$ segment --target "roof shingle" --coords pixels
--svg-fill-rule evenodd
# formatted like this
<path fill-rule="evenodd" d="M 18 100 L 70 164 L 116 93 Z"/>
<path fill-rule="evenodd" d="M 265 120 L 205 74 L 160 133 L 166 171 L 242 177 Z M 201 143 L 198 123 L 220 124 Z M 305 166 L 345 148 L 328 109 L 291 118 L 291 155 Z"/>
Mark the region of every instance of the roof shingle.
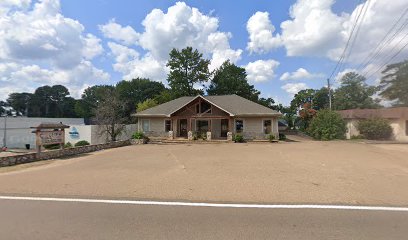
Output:
<path fill-rule="evenodd" d="M 249 116 L 247 117 L 256 116 L 277 116 L 282 115 L 276 111 L 256 103 L 234 94 L 234 95 L 205 96 L 187 97 L 182 97 L 135 114 L 133 115 L 139 117 L 143 116 L 160 117 L 169 117 L 173 113 L 189 103 L 195 99 L 201 97 L 230 114 L 233 116 Z"/>

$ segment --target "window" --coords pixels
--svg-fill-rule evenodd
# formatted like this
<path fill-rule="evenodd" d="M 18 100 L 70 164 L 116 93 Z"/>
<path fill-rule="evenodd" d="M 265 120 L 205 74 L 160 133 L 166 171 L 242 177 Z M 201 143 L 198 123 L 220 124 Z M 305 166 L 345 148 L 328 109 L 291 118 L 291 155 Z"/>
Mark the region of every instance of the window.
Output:
<path fill-rule="evenodd" d="M 272 124 L 271 120 L 264 120 L 263 123 L 264 133 L 267 134 L 271 134 L 272 130 Z"/>
<path fill-rule="evenodd" d="M 244 128 L 244 124 L 243 120 L 236 120 L 235 123 L 235 129 L 236 133 L 242 133 Z"/>
<path fill-rule="evenodd" d="M 209 121 L 207 120 L 197 120 L 196 125 L 197 123 L 197 132 L 199 132 L 201 134 L 205 133 L 209 131 Z"/>
<path fill-rule="evenodd" d="M 142 124 L 143 132 L 147 132 L 150 131 L 150 121 L 148 120 L 142 120 Z"/>
<path fill-rule="evenodd" d="M 172 121 L 170 120 L 165 120 L 165 132 L 167 132 L 171 131 L 172 127 Z"/>

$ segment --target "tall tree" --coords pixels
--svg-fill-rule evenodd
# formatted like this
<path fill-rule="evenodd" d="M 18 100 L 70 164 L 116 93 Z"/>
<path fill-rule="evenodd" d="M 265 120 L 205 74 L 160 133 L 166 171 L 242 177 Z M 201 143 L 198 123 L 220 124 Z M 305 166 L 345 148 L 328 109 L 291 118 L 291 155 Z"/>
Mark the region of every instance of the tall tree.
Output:
<path fill-rule="evenodd" d="M 408 60 L 393 64 L 387 66 L 385 70 L 382 72 L 384 75 L 381 80 L 380 87 L 380 95 L 388 100 L 396 101 L 395 105 L 408 106 Z"/>
<path fill-rule="evenodd" d="M 324 109 L 328 109 L 329 107 L 329 92 L 328 88 L 324 87 L 319 90 L 316 91 L 313 97 L 313 102 L 312 100 L 313 105 L 313 109 L 319 110 Z"/>
<path fill-rule="evenodd" d="M 18 115 L 21 115 L 28 116 L 30 100 L 32 99 L 32 95 L 34 94 L 28 93 L 11 93 L 8 98 L 7 101 L 8 104 L 16 111 Z"/>
<path fill-rule="evenodd" d="M 210 60 L 203 59 L 203 55 L 196 50 L 194 51 L 192 47 L 188 47 L 181 50 L 173 49 L 170 53 L 170 58 L 167 65 L 170 69 L 170 73 L 168 75 L 168 81 L 171 88 L 172 92 L 176 97 L 185 96 L 193 96 L 199 94 L 203 94 L 203 90 L 196 89 L 198 84 L 202 84 L 208 81 L 210 76 L 209 66 Z"/>
<path fill-rule="evenodd" d="M 114 86 L 106 85 L 95 85 L 97 86 L 88 87 L 84 92 L 81 99 L 76 102 L 75 107 L 75 111 L 78 116 L 82 117 L 87 118 L 95 116 L 95 110 L 98 104 L 99 103 L 105 99 L 105 96 L 110 94 L 114 90 Z"/>
<path fill-rule="evenodd" d="M 299 109 L 303 107 L 305 105 L 303 104 L 310 103 L 312 107 L 313 104 L 312 103 L 316 93 L 316 90 L 314 89 L 307 89 L 299 91 L 296 95 L 295 93 L 295 95 L 291 102 L 291 108 L 294 109 Z"/>
<path fill-rule="evenodd" d="M 120 100 L 124 102 L 125 105 L 124 114 L 129 117 L 131 113 L 135 111 L 135 106 L 139 103 L 143 102 L 149 99 L 152 99 L 161 94 L 161 92 L 165 90 L 165 86 L 159 82 L 151 81 L 148 79 L 137 78 L 130 81 L 126 81 L 124 80 L 120 82 L 116 85 L 116 91 Z"/>
<path fill-rule="evenodd" d="M 1 116 L 6 113 L 5 107 L 7 106 L 7 103 L 3 101 L 0 101 L 0 116 Z"/>
<path fill-rule="evenodd" d="M 258 101 L 260 93 L 254 86 L 249 84 L 247 78 L 247 74 L 245 68 L 239 67 L 229 61 L 226 61 L 215 71 L 214 76 L 208 89 L 207 92 L 210 95 L 224 95 L 235 94 L 250 100 L 254 101 Z M 265 105 L 273 104 L 275 102 L 270 102 L 269 99 L 263 99 L 262 103 Z"/>
<path fill-rule="evenodd" d="M 341 85 L 334 93 L 334 108 L 338 110 L 353 109 L 358 108 L 362 109 L 373 108 L 377 108 L 381 107 L 378 100 L 375 100 L 371 97 L 377 92 L 377 87 L 367 85 L 365 77 L 358 74 L 354 72 L 349 72 L 344 75 L 341 80 Z"/>
<path fill-rule="evenodd" d="M 106 93 L 103 97 L 97 104 L 95 111 L 96 120 L 101 127 L 100 134 L 108 136 L 108 140 L 112 141 L 116 141 L 123 132 L 125 128 L 124 124 L 126 120 L 123 112 L 124 108 L 124 104 L 119 98 L 117 94 L 114 89 L 106 89 Z"/>

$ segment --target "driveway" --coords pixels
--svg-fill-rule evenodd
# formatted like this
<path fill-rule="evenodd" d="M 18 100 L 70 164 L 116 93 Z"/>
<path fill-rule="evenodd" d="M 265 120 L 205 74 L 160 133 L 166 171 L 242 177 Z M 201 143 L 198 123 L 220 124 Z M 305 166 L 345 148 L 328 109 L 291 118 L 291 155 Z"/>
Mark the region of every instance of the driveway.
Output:
<path fill-rule="evenodd" d="M 51 161 L 43 165 L 26 168 L 8 168 L 6 172 L 0 173 L 0 195 L 37 196 L 52 196 L 121 199 L 173 200 L 216 202 L 262 203 L 294 203 L 408 206 L 408 151 L 406 145 L 401 147 L 347 142 L 321 142 L 311 141 L 273 144 L 202 144 L 180 145 L 149 145 L 131 146 L 102 151 L 73 158 Z"/>

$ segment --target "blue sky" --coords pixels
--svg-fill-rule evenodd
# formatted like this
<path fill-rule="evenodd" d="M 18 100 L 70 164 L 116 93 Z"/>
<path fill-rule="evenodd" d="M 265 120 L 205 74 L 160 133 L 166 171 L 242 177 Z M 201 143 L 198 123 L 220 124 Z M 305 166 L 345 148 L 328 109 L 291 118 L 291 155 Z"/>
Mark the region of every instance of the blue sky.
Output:
<path fill-rule="evenodd" d="M 331 0 L 285 0 L 265 1 L 242 0 L 234 1 L 204 0 L 183 1 L 147 0 L 132 1 L 128 0 L 15 0 L 0 3 L 0 30 L 5 36 L 0 42 L 0 99 L 5 99 L 11 91 L 30 91 L 43 84 L 62 84 L 68 86 L 74 97 L 79 97 L 84 88 L 96 84 L 114 84 L 121 80 L 136 77 L 145 77 L 164 82 L 168 70 L 165 68 L 166 52 L 173 47 L 181 48 L 190 45 L 200 50 L 211 60 L 213 69 L 227 59 L 247 69 L 249 81 L 267 97 L 271 97 L 285 104 L 289 103 L 295 92 L 305 88 L 320 88 L 326 84 L 326 79 L 333 69 L 346 43 L 356 16 L 363 6 L 360 0 L 335 1 Z M 367 12 L 352 53 L 335 77 L 339 78 L 344 71 L 353 70 L 363 73 L 371 69 L 355 69 L 387 30 L 408 4 L 403 0 L 389 2 L 385 0 L 368 0 Z M 368 83 L 374 84 L 379 79 L 376 74 Z M 373 69 L 382 63 L 378 62 L 368 66 Z"/>

